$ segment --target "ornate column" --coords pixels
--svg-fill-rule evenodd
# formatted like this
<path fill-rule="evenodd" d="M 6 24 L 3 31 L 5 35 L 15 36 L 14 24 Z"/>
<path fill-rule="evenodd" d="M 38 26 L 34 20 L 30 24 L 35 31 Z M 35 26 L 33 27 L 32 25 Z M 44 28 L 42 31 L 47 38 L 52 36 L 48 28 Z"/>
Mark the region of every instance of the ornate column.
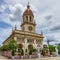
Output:
<path fill-rule="evenodd" d="M 34 40 L 34 47 L 36 48 L 37 47 L 36 40 L 35 38 Z"/>
<path fill-rule="evenodd" d="M 18 41 L 17 40 L 17 37 L 15 35 L 14 40 Z"/>
<path fill-rule="evenodd" d="M 57 57 L 58 55 L 58 51 L 57 46 L 55 48 L 56 52 L 55 53 Z"/>
<path fill-rule="evenodd" d="M 24 39 L 25 43 L 25 49 L 27 46 L 27 38 Z"/>
<path fill-rule="evenodd" d="M 24 38 L 25 43 L 24 44 L 24 56 L 26 51 L 27 45 L 27 38 Z"/>

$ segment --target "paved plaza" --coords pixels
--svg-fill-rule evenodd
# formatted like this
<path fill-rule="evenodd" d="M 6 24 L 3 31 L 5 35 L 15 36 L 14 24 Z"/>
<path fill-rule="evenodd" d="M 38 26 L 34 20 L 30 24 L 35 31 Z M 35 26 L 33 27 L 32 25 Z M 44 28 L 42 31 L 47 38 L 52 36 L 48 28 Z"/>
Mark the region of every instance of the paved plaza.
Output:
<path fill-rule="evenodd" d="M 0 55 L 0 60 L 9 60 L 5 57 Z"/>
<path fill-rule="evenodd" d="M 29 59 L 13 59 L 15 60 L 60 60 L 60 57 L 43 57 L 45 58 L 41 58 Z M 13 60 L 11 59 L 9 59 L 5 57 L 0 55 L 0 60 Z"/>

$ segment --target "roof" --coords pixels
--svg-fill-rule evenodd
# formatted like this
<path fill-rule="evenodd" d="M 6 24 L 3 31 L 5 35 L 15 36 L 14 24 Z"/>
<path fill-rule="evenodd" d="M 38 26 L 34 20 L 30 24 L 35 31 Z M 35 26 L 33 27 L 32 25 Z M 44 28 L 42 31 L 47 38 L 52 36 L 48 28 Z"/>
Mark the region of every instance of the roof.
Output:
<path fill-rule="evenodd" d="M 40 38 L 44 38 L 43 35 L 32 32 L 29 32 L 20 30 L 17 30 L 13 31 L 11 35 L 3 42 L 3 44 L 7 41 L 11 40 L 9 39 L 11 38 L 16 34 L 24 35 L 37 37 Z"/>
<path fill-rule="evenodd" d="M 24 11 L 23 16 L 26 15 L 32 15 L 33 17 L 33 13 L 31 9 L 30 10 L 30 5 L 28 3 L 27 7 L 28 8 Z"/>

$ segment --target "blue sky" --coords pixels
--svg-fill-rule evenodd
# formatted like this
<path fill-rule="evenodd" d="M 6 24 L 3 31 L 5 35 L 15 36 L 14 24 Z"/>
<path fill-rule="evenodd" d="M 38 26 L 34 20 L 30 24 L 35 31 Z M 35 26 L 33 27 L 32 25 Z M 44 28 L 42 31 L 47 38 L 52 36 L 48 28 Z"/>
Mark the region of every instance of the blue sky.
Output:
<path fill-rule="evenodd" d="M 15 25 L 17 25 L 17 29 L 20 29 L 20 25 L 22 20 L 22 15 L 24 11 L 26 8 L 28 1 L 30 2 L 30 5 L 35 17 L 34 18 L 36 22 L 37 26 L 35 27 L 37 28 L 36 31 L 38 33 L 40 33 L 42 29 L 45 39 L 44 37 L 44 42 L 45 44 L 45 40 L 49 39 L 50 40 L 56 40 L 50 43 L 51 44 L 60 43 L 60 6 L 59 8 L 60 4 L 60 0 L 0 0 L 0 46 L 4 40 L 6 40 L 7 37 L 11 34 L 12 28 L 14 28 Z"/>

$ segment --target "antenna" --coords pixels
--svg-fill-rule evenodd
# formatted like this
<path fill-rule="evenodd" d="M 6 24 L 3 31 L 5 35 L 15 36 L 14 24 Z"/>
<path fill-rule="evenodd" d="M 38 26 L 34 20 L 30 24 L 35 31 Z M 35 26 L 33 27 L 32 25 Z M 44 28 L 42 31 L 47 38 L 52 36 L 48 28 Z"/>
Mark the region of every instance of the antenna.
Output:
<path fill-rule="evenodd" d="M 29 1 L 28 4 L 29 6 Z"/>
<path fill-rule="evenodd" d="M 17 27 L 15 24 L 15 29 L 16 31 Z"/>
<path fill-rule="evenodd" d="M 29 1 L 27 6 L 28 10 L 30 8 Z"/>

